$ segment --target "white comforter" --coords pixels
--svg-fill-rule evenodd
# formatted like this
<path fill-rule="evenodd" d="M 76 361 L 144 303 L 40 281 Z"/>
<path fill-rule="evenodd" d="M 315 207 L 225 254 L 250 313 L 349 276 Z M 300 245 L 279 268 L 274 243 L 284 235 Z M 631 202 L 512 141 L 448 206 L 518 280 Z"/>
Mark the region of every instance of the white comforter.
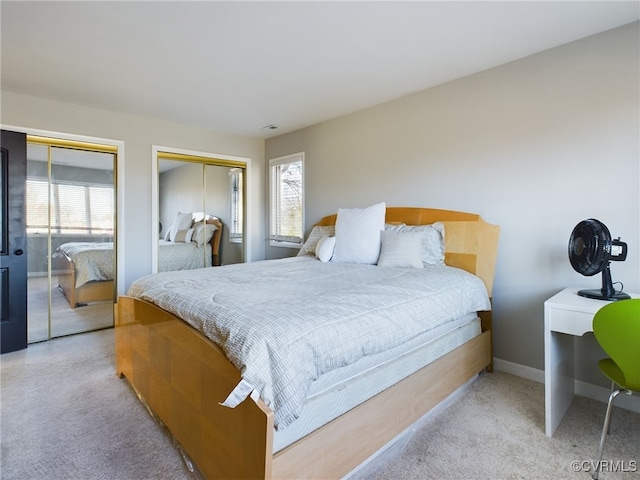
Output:
<path fill-rule="evenodd" d="M 243 381 L 251 385 L 274 411 L 276 428 L 283 428 L 297 418 L 311 383 L 324 373 L 352 363 L 366 355 L 377 353 L 398 345 L 443 323 L 470 312 L 491 309 L 485 285 L 479 278 L 461 270 L 444 266 L 428 266 L 423 269 L 382 267 L 366 265 L 323 263 L 310 256 L 283 259 L 150 275 L 133 282 L 128 294 L 151 302 L 183 319 L 222 347 L 228 358 L 242 373 Z"/>

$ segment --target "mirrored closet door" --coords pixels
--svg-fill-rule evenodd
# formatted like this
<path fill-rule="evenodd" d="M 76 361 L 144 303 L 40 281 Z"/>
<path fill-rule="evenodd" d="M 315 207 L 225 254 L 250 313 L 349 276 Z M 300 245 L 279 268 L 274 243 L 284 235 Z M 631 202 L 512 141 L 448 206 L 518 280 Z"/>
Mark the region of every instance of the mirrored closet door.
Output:
<path fill-rule="evenodd" d="M 157 152 L 157 204 L 158 220 L 157 271 L 180 270 L 244 262 L 245 202 L 245 162 L 166 152 Z"/>
<path fill-rule="evenodd" d="M 115 297 L 115 267 L 116 263 L 115 230 L 115 175 L 116 155 L 114 147 L 29 136 L 27 146 L 26 208 L 28 257 L 28 293 L 27 300 L 28 342 L 32 343 L 60 336 L 106 328 L 113 326 L 113 305 Z"/>

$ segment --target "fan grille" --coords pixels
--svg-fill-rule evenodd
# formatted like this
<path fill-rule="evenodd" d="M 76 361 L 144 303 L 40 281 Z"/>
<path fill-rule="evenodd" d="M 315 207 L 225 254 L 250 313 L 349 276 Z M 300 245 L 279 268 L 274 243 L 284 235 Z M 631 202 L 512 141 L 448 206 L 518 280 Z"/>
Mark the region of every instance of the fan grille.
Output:
<path fill-rule="evenodd" d="M 569 257 L 572 267 L 578 272 L 586 276 L 592 276 L 600 272 L 606 268 L 609 260 L 611 248 L 611 238 L 610 233 L 606 226 L 600 221 L 593 219 L 589 219 L 580 222 L 572 232 L 569 243 Z"/>

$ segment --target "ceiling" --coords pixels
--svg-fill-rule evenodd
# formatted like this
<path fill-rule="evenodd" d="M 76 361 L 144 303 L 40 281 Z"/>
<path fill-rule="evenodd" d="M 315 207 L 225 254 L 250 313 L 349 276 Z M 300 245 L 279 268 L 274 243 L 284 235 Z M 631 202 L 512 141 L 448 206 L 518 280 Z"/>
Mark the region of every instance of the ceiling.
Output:
<path fill-rule="evenodd" d="M 0 5 L 1 27 L 1 90 L 164 120 L 231 134 L 267 138 L 357 111 L 640 19 L 640 2 L 634 1 L 497 1 L 425 1 L 223 2 L 219 1 L 63 2 L 2 1 Z M 269 125 L 277 125 L 278 129 L 264 129 Z"/>

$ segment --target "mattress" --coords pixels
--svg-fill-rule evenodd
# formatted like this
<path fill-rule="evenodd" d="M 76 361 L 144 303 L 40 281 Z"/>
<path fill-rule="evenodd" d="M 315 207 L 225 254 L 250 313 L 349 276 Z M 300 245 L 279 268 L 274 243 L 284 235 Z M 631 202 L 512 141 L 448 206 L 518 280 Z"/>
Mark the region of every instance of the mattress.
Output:
<path fill-rule="evenodd" d="M 470 340 L 481 333 L 480 319 L 474 314 L 468 314 L 422 335 L 409 342 L 394 349 L 368 357 L 344 368 L 333 371 L 319 378 L 311 387 L 308 398 L 304 405 L 298 418 L 284 429 L 276 431 L 274 437 L 274 453 L 278 452 L 348 411 Z"/>

